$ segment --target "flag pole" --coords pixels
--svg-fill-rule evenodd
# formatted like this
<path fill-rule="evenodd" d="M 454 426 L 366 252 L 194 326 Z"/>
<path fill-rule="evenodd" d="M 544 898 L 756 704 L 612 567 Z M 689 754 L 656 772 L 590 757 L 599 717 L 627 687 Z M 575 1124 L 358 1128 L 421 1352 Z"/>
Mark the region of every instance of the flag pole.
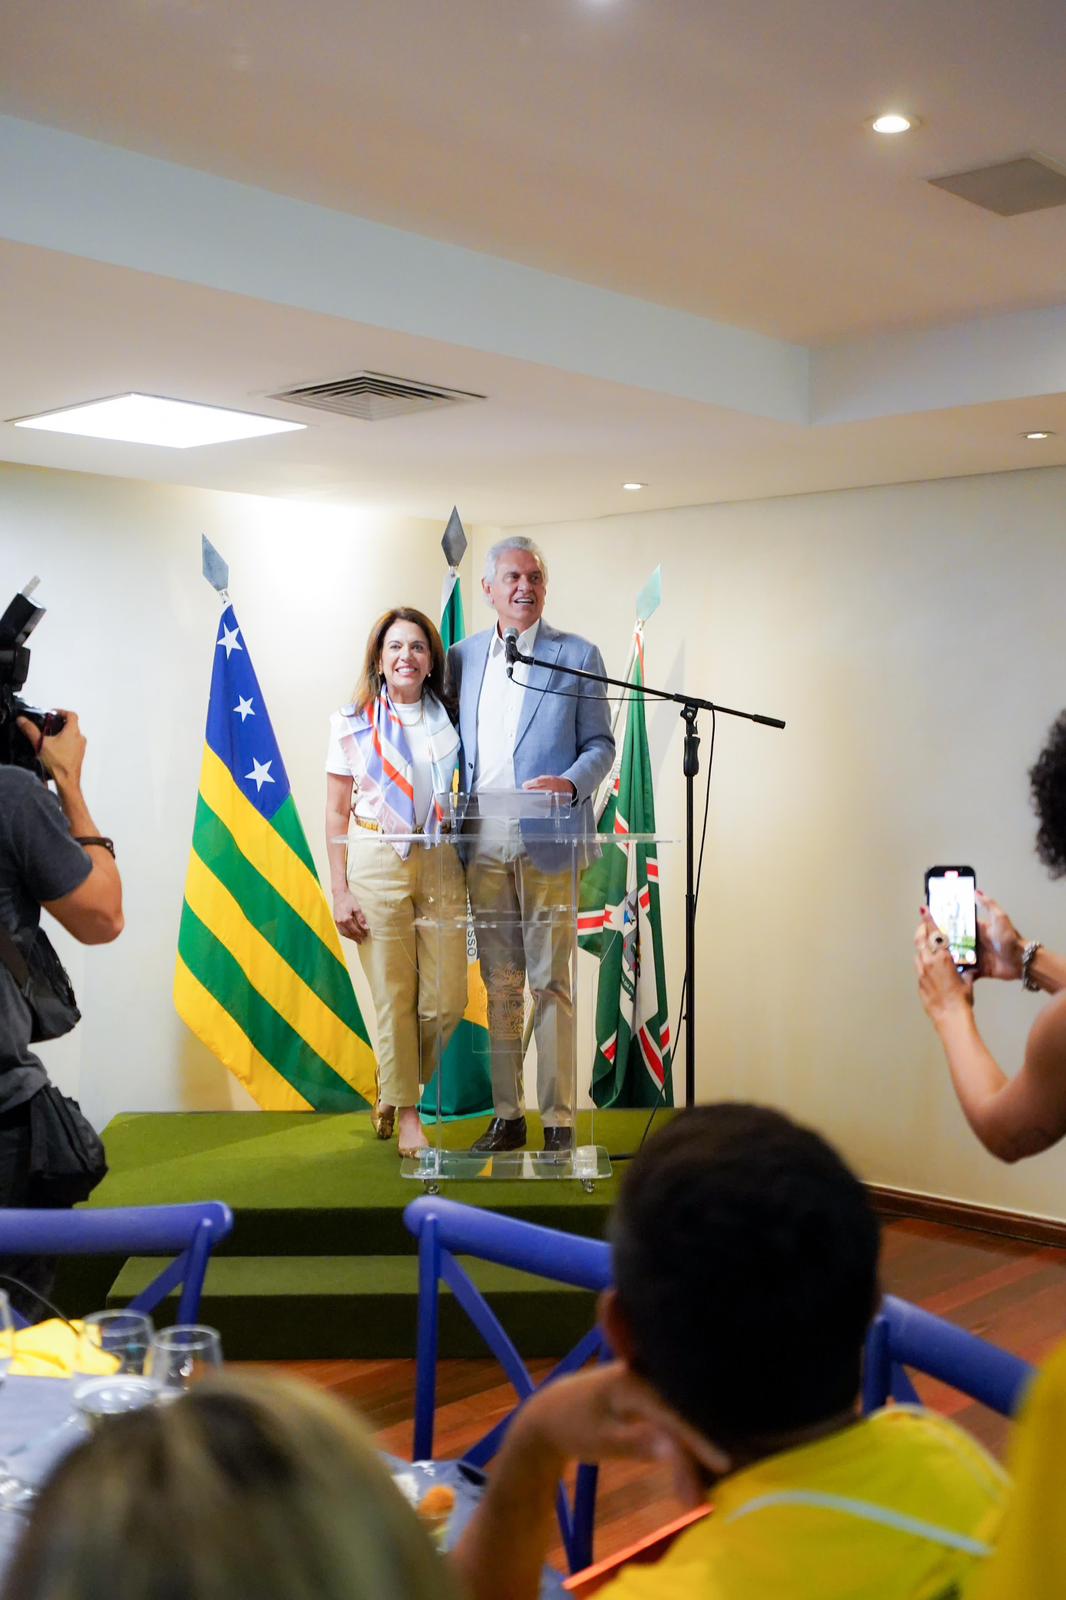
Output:
<path fill-rule="evenodd" d="M 636 616 L 629 654 L 623 676 L 629 684 L 638 651 L 638 642 L 641 631 L 662 600 L 661 565 L 657 565 L 636 598 L 635 609 Z M 598 825 L 608 804 L 615 780 L 620 770 L 621 755 L 616 753 L 616 759 L 594 803 L 594 814 Z M 612 716 L 611 731 L 613 736 L 621 718 L 626 698 L 620 697 L 616 702 Z"/>

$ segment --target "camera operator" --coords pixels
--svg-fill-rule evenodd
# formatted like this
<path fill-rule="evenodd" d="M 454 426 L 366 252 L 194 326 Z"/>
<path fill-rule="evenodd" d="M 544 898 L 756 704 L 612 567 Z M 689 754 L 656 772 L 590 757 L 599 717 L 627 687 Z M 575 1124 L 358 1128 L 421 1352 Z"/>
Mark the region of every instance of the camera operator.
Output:
<path fill-rule="evenodd" d="M 111 843 L 100 835 L 80 788 L 86 742 L 74 713 L 66 710 L 64 726 L 51 737 L 26 716 L 15 716 L 18 734 L 9 728 L 16 759 L 0 765 L 0 922 L 24 954 L 34 939 L 42 907 L 82 944 L 99 944 L 114 940 L 123 929 L 122 889 Z M 30 1184 L 31 1100 L 49 1081 L 44 1066 L 30 1048 L 32 1013 L 10 971 L 0 962 L 0 1205 L 11 1208 L 34 1203 Z M 33 1271 L 23 1257 L 13 1271 L 39 1288 L 49 1269 Z M 24 753 L 16 744 L 20 737 L 29 743 Z M 48 777 L 55 784 L 56 796 L 48 789 Z"/>

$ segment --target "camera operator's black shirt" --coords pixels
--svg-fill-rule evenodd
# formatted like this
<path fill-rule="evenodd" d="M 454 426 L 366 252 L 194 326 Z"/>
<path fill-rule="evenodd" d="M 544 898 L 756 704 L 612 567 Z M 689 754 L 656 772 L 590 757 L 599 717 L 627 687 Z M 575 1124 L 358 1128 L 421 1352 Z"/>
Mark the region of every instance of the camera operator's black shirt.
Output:
<path fill-rule="evenodd" d="M 92 866 L 89 856 L 71 837 L 68 824 L 58 800 L 36 776 L 20 768 L 0 767 L 0 921 L 25 952 L 39 923 L 41 902 L 57 900 L 74 891 L 89 876 Z M 25 1102 L 48 1081 L 44 1066 L 30 1050 L 31 1015 L 6 965 L 0 961 L 0 1113 Z"/>

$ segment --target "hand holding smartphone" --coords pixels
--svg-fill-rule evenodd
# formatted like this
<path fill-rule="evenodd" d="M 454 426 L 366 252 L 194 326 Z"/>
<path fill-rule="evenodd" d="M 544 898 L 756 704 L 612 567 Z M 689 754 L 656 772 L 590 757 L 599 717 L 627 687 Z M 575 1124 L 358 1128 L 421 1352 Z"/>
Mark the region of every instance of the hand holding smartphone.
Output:
<path fill-rule="evenodd" d="M 925 888 L 926 902 L 932 919 L 948 941 L 950 952 L 959 972 L 976 969 L 977 961 L 976 879 L 973 867 L 964 865 L 945 866 L 939 865 L 928 869 L 925 874 Z"/>

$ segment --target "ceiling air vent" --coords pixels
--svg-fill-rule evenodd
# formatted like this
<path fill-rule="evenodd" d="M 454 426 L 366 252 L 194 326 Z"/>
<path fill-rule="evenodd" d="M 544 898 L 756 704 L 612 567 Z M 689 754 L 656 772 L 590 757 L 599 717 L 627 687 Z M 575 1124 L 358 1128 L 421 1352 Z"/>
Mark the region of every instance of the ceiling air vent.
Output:
<path fill-rule="evenodd" d="M 452 389 L 369 371 L 331 382 L 296 387 L 270 397 L 289 404 L 327 411 L 368 421 L 376 421 L 413 412 L 442 408 L 457 403 L 486 399 L 484 395 Z"/>
<path fill-rule="evenodd" d="M 1066 204 L 1066 171 L 1043 156 L 1030 155 L 961 173 L 927 180 L 933 185 L 1001 216 L 1013 216 Z"/>

